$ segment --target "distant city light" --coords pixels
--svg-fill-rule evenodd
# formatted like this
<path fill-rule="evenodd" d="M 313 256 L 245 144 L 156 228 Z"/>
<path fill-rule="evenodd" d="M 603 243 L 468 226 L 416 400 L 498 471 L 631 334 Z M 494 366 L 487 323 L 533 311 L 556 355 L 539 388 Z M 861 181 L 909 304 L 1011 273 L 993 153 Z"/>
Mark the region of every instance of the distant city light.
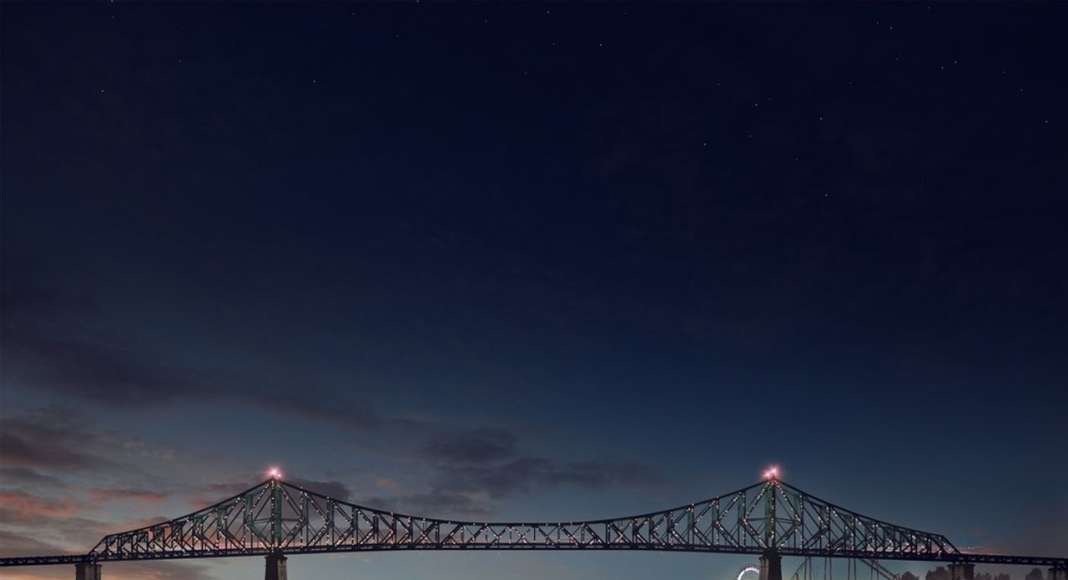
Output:
<path fill-rule="evenodd" d="M 282 470 L 278 467 L 272 467 L 268 469 L 267 474 L 268 478 L 278 480 L 282 479 L 283 475 Z"/>
<path fill-rule="evenodd" d="M 778 479 L 780 473 L 779 468 L 776 464 L 766 469 L 763 474 L 763 478 L 766 480 Z"/>

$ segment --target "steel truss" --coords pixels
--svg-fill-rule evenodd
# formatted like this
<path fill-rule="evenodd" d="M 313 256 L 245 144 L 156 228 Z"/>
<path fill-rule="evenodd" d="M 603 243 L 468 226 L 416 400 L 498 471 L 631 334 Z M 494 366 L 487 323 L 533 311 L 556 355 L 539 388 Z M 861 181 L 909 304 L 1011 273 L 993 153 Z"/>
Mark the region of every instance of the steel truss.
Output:
<path fill-rule="evenodd" d="M 0 567 L 87 562 L 245 556 L 275 553 L 298 554 L 396 550 L 490 549 L 495 550 L 652 550 L 746 554 L 772 553 L 809 558 L 853 558 L 865 560 L 902 560 L 1021 564 L 1068 568 L 1068 558 L 1024 557 L 962 553 L 943 535 L 906 528 L 859 514 L 818 498 L 777 479 L 757 483 L 728 494 L 668 510 L 621 518 L 572 522 L 474 522 L 421 517 L 370 508 L 334 499 L 273 478 L 244 492 L 191 514 L 131 531 L 107 535 L 86 555 L 0 558 Z"/>

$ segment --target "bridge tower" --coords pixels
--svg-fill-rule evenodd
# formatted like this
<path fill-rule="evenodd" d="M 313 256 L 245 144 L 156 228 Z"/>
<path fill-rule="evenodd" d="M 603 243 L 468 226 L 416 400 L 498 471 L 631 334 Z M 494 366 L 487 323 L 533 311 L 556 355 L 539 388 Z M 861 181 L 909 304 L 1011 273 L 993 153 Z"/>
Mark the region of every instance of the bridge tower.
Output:
<path fill-rule="evenodd" d="M 101 580 L 102 576 L 102 568 L 100 564 L 95 562 L 81 562 L 76 564 L 75 565 L 75 572 L 76 580 Z"/>
<path fill-rule="evenodd" d="M 951 580 L 974 580 L 974 564 L 968 563 L 953 563 L 948 566 Z"/>
<path fill-rule="evenodd" d="M 777 550 L 767 550 L 761 556 L 759 561 L 760 571 L 760 580 L 782 580 L 781 556 Z"/>
<path fill-rule="evenodd" d="M 767 494 L 765 505 L 764 551 L 760 558 L 760 580 L 782 580 L 781 555 L 778 548 L 776 506 L 778 478 L 777 470 L 773 469 L 766 474 L 767 481 L 764 487 L 763 493 Z"/>
<path fill-rule="evenodd" d="M 287 570 L 286 563 L 287 559 L 285 555 L 279 551 L 266 556 L 265 580 L 287 580 Z"/>
<path fill-rule="evenodd" d="M 272 478 L 269 483 L 270 489 L 270 538 L 271 544 L 274 549 L 279 550 L 282 543 L 283 528 L 282 515 L 284 504 L 283 490 L 282 487 L 277 479 Z"/>
<path fill-rule="evenodd" d="M 287 568 L 286 563 L 287 559 L 281 549 L 283 536 L 283 511 L 284 501 L 283 490 L 278 478 L 273 473 L 270 482 L 270 530 L 271 534 L 270 538 L 273 551 L 265 557 L 265 580 L 287 580 Z"/>

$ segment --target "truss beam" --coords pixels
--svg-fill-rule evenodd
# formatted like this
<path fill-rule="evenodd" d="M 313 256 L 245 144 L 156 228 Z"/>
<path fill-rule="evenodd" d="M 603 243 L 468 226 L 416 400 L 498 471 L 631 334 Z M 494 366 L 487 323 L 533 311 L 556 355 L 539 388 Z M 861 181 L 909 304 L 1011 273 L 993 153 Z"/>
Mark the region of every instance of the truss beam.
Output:
<path fill-rule="evenodd" d="M 657 512 L 619 518 L 573 522 L 478 522 L 429 518 L 374 509 L 334 499 L 273 478 L 221 502 L 182 517 L 137 529 L 105 536 L 87 555 L 0 558 L 0 567 L 91 562 L 400 550 L 617 550 L 651 550 L 785 556 L 1032 565 L 1068 570 L 1068 558 L 1053 558 L 962 553 L 944 535 L 898 526 L 842 508 L 774 478 L 704 501 Z"/>

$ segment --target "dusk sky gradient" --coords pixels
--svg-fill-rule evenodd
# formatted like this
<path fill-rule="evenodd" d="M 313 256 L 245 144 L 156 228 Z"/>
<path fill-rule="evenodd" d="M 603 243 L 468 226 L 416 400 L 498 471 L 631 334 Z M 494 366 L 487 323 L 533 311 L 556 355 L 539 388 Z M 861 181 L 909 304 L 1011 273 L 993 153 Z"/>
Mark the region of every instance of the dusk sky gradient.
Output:
<path fill-rule="evenodd" d="M 459 518 L 566 520 L 642 513 L 719 495 L 755 481 L 769 463 L 783 465 L 785 481 L 861 513 L 947 535 L 961 548 L 1068 557 L 1068 178 L 1068 83 L 1062 62 L 1068 5 L 665 5 L 449 5 L 17 3 L 0 3 L 2 182 L 0 388 L 0 551 L 5 555 L 87 551 L 102 534 L 185 513 L 255 484 L 273 464 L 312 488 L 375 507 Z M 717 554 L 424 553 L 292 557 L 292 578 L 729 579 L 750 559 Z M 104 565 L 108 579 L 238 580 L 262 577 L 262 558 Z M 71 569 L 5 569 L 0 579 L 69 578 Z M 928 566 L 892 564 L 922 574 Z"/>

